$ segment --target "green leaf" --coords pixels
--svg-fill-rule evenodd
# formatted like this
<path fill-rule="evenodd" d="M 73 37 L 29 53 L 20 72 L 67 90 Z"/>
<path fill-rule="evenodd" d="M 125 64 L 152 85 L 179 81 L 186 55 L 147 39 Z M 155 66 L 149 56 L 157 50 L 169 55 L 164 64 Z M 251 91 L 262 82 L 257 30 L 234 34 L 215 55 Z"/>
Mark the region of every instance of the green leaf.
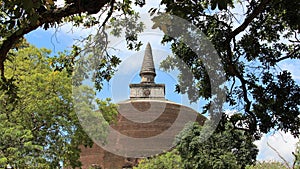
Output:
<path fill-rule="evenodd" d="M 23 0 L 23 5 L 25 10 L 27 11 L 31 10 L 34 6 L 34 4 L 32 0 Z"/>

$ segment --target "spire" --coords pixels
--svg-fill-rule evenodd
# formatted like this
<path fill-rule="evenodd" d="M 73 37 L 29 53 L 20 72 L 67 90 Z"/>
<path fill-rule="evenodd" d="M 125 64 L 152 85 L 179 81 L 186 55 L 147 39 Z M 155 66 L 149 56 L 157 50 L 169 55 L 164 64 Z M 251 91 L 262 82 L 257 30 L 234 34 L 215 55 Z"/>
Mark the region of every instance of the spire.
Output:
<path fill-rule="evenodd" d="M 154 63 L 153 59 L 151 46 L 150 43 L 148 43 L 145 50 L 145 53 L 142 65 L 141 72 L 140 70 L 141 83 L 154 83 L 154 79 L 156 75 L 155 70 Z"/>
<path fill-rule="evenodd" d="M 163 84 L 156 84 L 154 81 L 155 76 L 156 76 L 153 58 L 152 54 L 152 50 L 150 44 L 148 43 L 146 47 L 142 65 L 140 73 L 141 79 L 141 83 L 137 84 L 131 84 L 129 85 L 130 89 L 130 99 L 140 99 L 144 98 L 153 99 L 164 99 L 165 97 L 165 85 Z"/>

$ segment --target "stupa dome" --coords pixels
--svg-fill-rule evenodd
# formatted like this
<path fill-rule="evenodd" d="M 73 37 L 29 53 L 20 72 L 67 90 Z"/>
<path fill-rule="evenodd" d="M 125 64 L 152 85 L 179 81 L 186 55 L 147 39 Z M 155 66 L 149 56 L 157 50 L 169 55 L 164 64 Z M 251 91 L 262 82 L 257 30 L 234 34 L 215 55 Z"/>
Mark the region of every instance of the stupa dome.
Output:
<path fill-rule="evenodd" d="M 111 126 L 117 133 L 108 136 L 109 147 L 116 150 L 114 153 L 107 151 L 102 147 L 95 144 L 90 148 L 82 146 L 80 159 L 82 163 L 82 168 L 87 169 L 90 167 L 105 169 L 114 169 L 131 168 L 136 165 L 139 159 L 170 150 L 173 146 L 173 141 L 175 137 L 183 128 L 186 123 L 190 121 L 196 121 L 202 125 L 205 123 L 206 118 L 191 108 L 165 99 L 165 84 L 155 84 L 155 76 L 156 76 L 153 58 L 150 44 L 148 43 L 146 48 L 142 66 L 140 73 L 141 79 L 141 83 L 137 84 L 130 84 L 130 98 L 119 103 L 117 122 Z"/>

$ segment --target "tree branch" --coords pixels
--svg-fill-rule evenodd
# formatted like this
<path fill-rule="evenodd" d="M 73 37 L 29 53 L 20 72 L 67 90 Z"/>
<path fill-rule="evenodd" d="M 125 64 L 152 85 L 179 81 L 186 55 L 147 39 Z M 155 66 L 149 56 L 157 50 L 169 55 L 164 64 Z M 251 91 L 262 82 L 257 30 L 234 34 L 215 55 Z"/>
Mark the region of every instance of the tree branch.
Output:
<path fill-rule="evenodd" d="M 17 30 L 5 39 L 0 47 L 0 65 L 1 77 L 4 78 L 4 62 L 7 58 L 7 55 L 9 51 L 17 41 L 21 38 L 26 34 L 36 29 L 46 23 L 52 23 L 60 21 L 62 18 L 76 14 L 87 12 L 91 14 L 92 13 L 96 13 L 100 11 L 102 7 L 104 7 L 108 2 L 109 4 L 110 0 L 94 0 L 92 1 L 88 1 L 88 3 L 83 4 L 81 4 L 85 6 L 80 6 L 80 4 L 76 4 L 74 3 L 65 5 L 65 6 L 61 8 L 53 9 L 46 11 L 40 15 L 37 22 L 24 25 Z"/>
<path fill-rule="evenodd" d="M 108 20 L 112 15 L 114 6 L 115 0 L 110 0 L 110 9 L 107 15 L 107 16 L 100 27 L 100 29 L 105 25 Z"/>
<path fill-rule="evenodd" d="M 289 163 L 282 157 L 284 156 L 281 156 L 279 152 L 267 142 L 267 144 L 274 152 L 275 150 L 275 152 L 284 162 L 287 167 L 290 168 Z"/>
<path fill-rule="evenodd" d="M 229 74 L 234 77 L 236 77 L 240 80 L 241 84 L 242 91 L 243 95 L 243 98 L 245 102 L 246 103 L 244 108 L 246 113 L 248 113 L 252 118 L 252 122 L 253 123 L 249 124 L 249 130 L 253 132 L 254 131 L 256 131 L 257 120 L 255 114 L 250 110 L 252 103 L 249 99 L 248 97 L 247 90 L 247 84 L 251 85 L 253 87 L 258 87 L 254 84 L 251 84 L 251 83 L 244 79 L 243 75 L 239 72 L 238 68 L 234 65 L 231 48 L 229 41 L 227 41 L 225 45 L 226 47 L 226 49 L 228 60 L 226 64 L 228 64 L 228 66 Z"/>
<path fill-rule="evenodd" d="M 293 54 L 294 55 L 298 52 L 300 51 L 300 46 L 297 50 L 296 48 L 291 52 L 287 54 L 287 55 L 277 59 L 274 59 L 274 63 L 275 61 L 276 63 L 282 61 L 286 59 L 293 58 Z"/>
<path fill-rule="evenodd" d="M 248 16 L 243 23 L 232 32 L 231 32 L 227 38 L 228 43 L 230 41 L 232 41 L 230 40 L 241 32 L 245 30 L 248 26 L 254 19 L 255 17 L 263 11 L 267 4 L 270 0 L 263 0 L 252 12 L 249 16 L 248 14 Z"/>

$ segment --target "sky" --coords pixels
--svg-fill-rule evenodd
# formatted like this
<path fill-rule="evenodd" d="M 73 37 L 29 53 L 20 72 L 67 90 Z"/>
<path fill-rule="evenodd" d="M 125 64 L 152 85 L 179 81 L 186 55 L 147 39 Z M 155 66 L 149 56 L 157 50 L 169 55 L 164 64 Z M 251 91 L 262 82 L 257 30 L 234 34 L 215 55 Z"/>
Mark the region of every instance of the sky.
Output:
<path fill-rule="evenodd" d="M 173 92 L 175 91 L 174 85 L 176 85 L 178 72 L 165 72 L 159 68 L 159 64 L 166 56 L 171 55 L 168 45 L 164 45 L 160 44 L 160 39 L 163 35 L 162 32 L 154 32 L 148 31 L 139 37 L 143 44 L 145 45 L 141 47 L 142 50 L 137 52 L 135 51 L 130 51 L 126 50 L 124 39 L 114 39 L 116 49 L 115 54 L 120 57 L 122 61 L 114 78 L 109 83 L 105 83 L 103 90 L 99 93 L 97 93 L 97 96 L 105 98 L 106 97 L 111 97 L 115 103 L 117 102 L 128 99 L 129 91 L 128 85 L 131 83 L 139 83 L 140 80 L 139 75 L 139 71 L 142 61 L 143 51 L 147 42 L 150 42 L 153 52 L 154 60 L 157 72 L 156 83 L 166 83 L 166 98 L 172 101 L 186 105 L 198 111 L 202 111 L 200 107 L 204 104 L 201 100 L 196 104 L 190 105 L 187 100 L 186 96 L 179 95 Z M 58 51 L 70 50 L 75 40 L 81 37 L 84 37 L 90 33 L 95 31 L 95 29 L 89 29 L 73 28 L 69 23 L 57 29 L 50 28 L 46 31 L 42 29 L 35 30 L 25 36 L 28 42 L 39 48 L 45 47 L 52 50 L 54 56 Z M 275 132 L 273 133 L 269 133 L 264 135 L 261 140 L 255 142 L 259 149 L 258 160 L 277 161 L 282 161 L 275 151 L 270 148 L 270 146 L 274 147 L 290 164 L 293 160 L 292 152 L 295 150 L 296 139 L 291 136 L 291 134 L 282 132 Z M 300 60 L 293 60 L 291 61 L 285 61 L 279 64 L 281 69 L 290 71 L 294 79 L 300 84 L 300 68 L 299 70 Z M 147 4 L 146 8 L 150 9 L 152 7 L 158 7 L 158 0 L 147 0 L 146 3 Z M 240 5 L 235 11 L 238 12 L 245 10 Z M 141 13 L 149 10 L 143 10 L 138 9 Z M 243 18 L 239 18 L 239 22 L 242 22 Z M 233 111 L 228 110 L 228 113 L 232 113 Z M 62 0 L 59 1 L 61 4 Z"/>

